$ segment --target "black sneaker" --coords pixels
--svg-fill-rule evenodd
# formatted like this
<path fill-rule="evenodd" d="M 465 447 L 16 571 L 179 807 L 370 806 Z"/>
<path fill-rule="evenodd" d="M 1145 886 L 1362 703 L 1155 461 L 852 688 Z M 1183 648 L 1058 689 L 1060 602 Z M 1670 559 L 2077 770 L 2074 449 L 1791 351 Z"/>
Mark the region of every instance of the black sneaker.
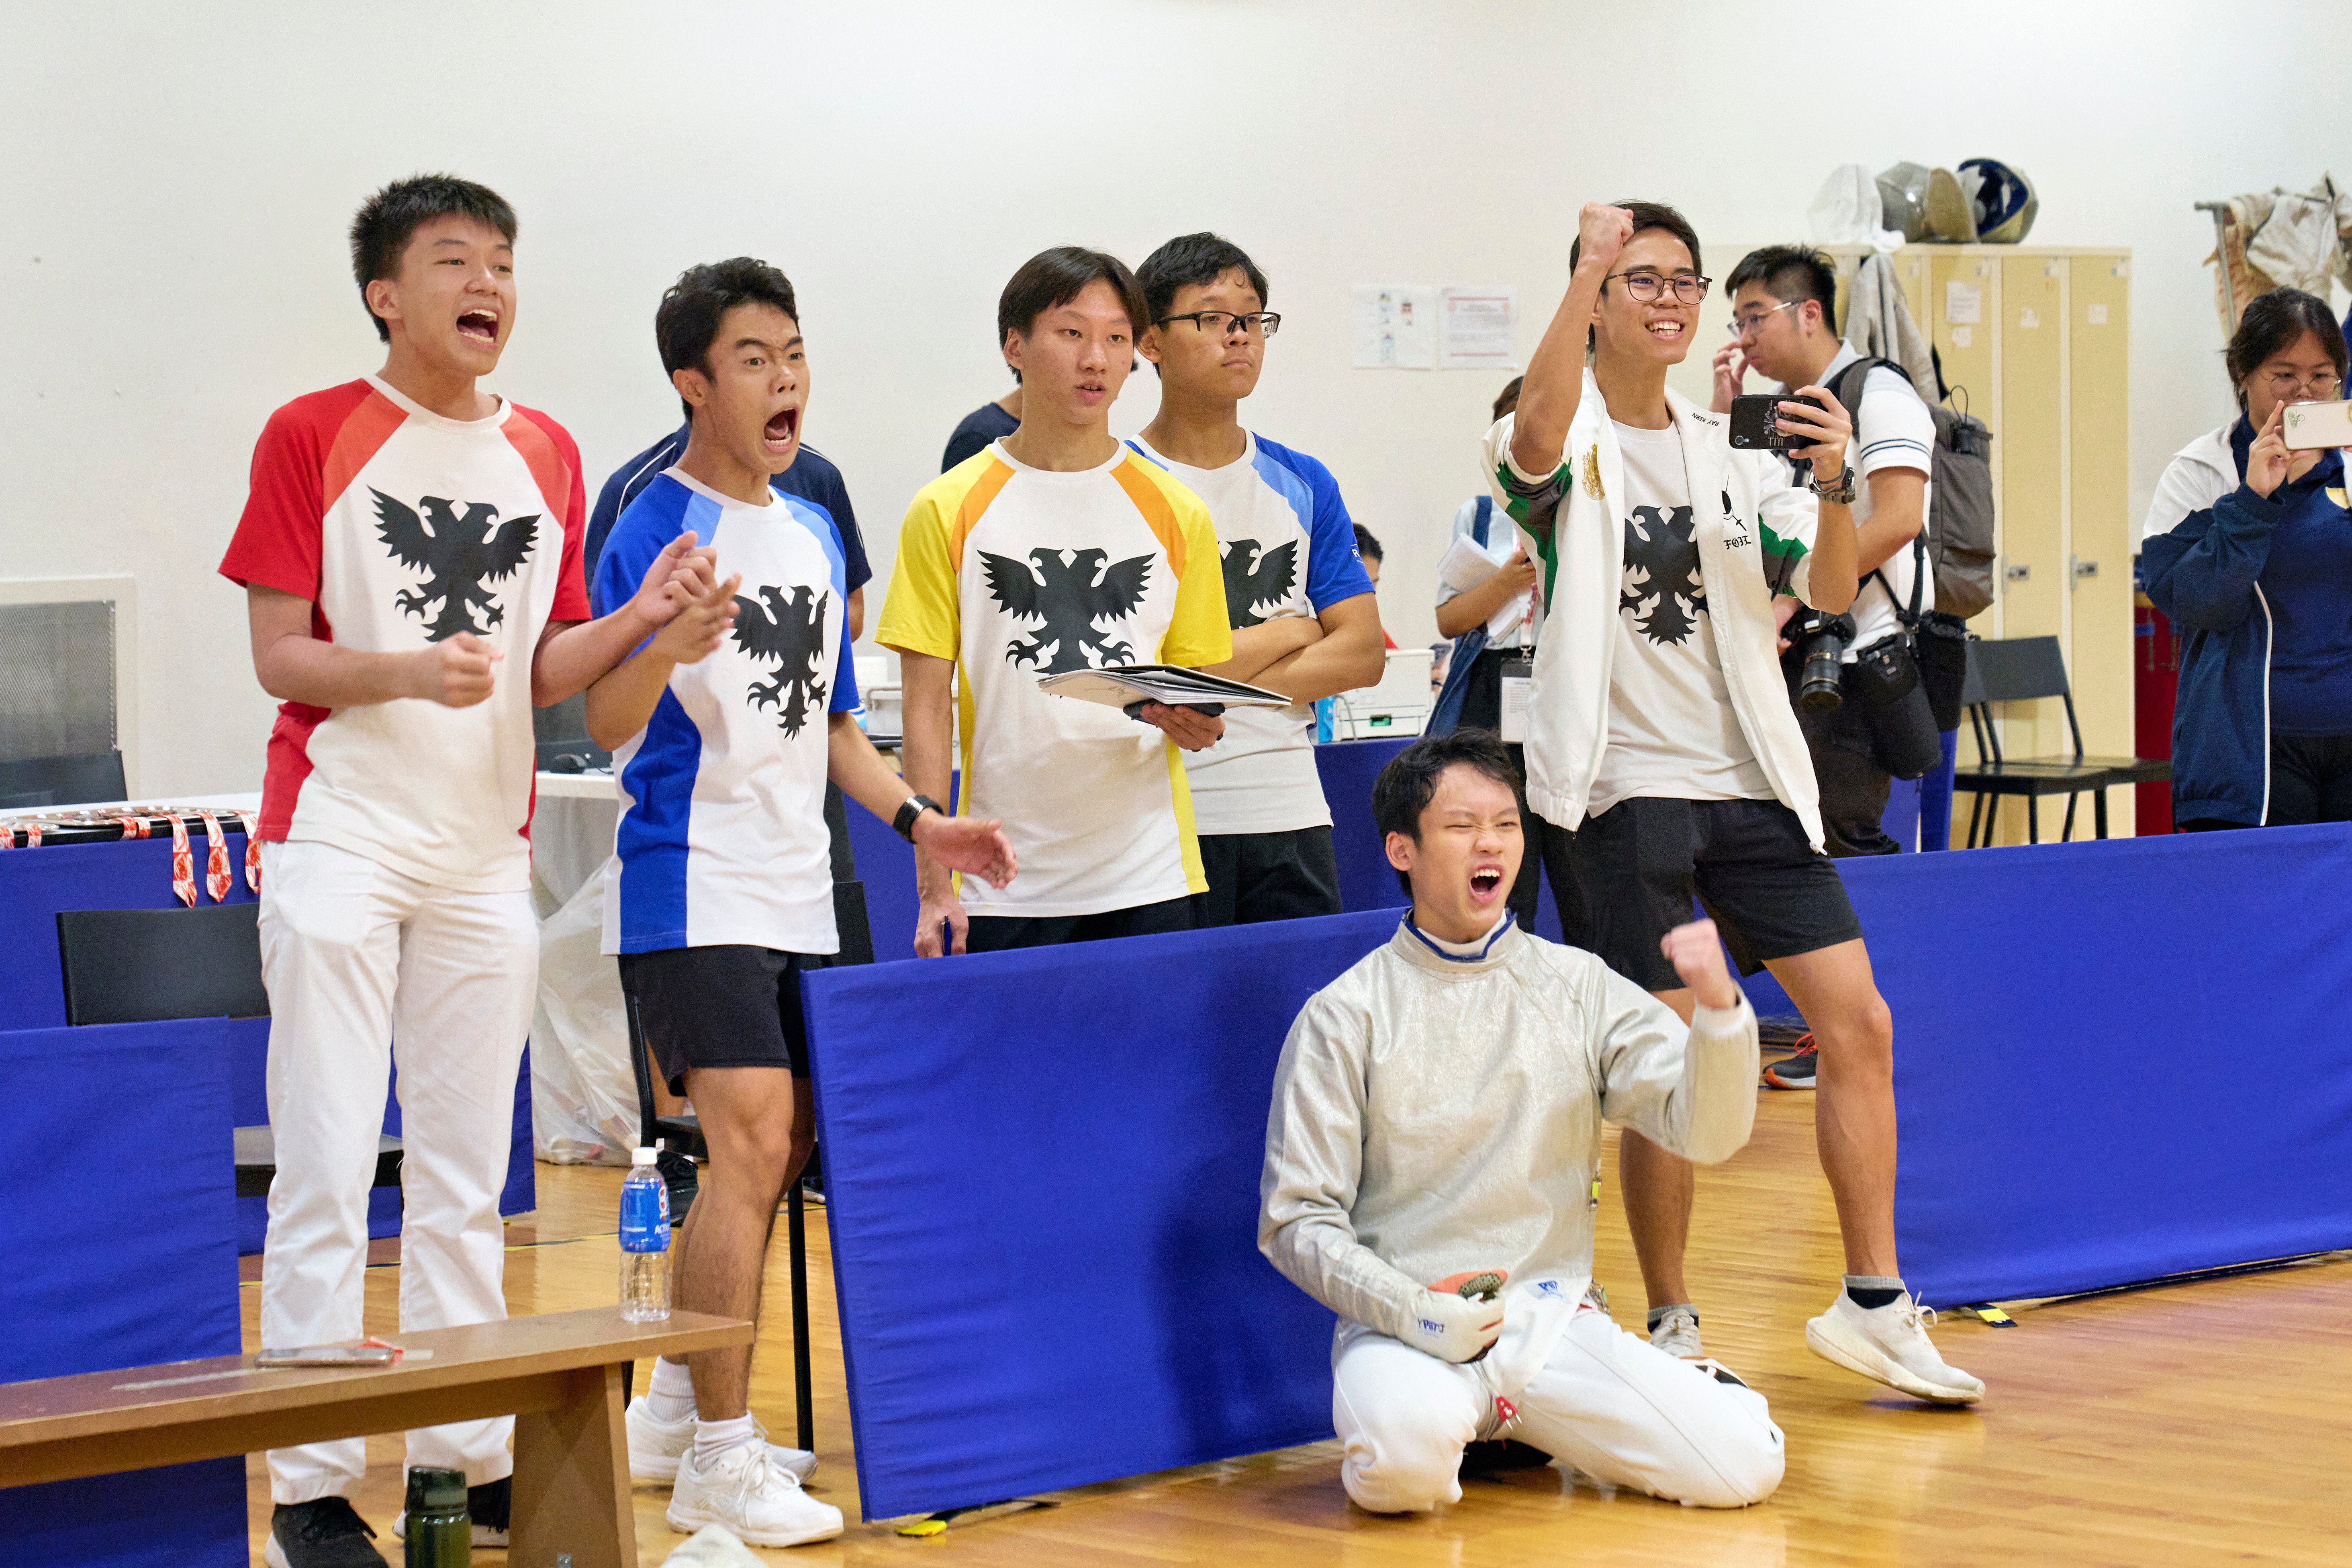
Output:
<path fill-rule="evenodd" d="M 1474 1440 L 1465 1445 L 1460 1466 L 1460 1475 L 1465 1478 L 1486 1478 L 1506 1473 L 1542 1468 L 1551 1463 L 1552 1456 L 1517 1439 Z"/>
<path fill-rule="evenodd" d="M 342 1497 L 330 1496 L 304 1503 L 276 1506 L 263 1559 L 269 1568 L 390 1568 L 383 1555 L 368 1542 L 376 1534 Z"/>
<path fill-rule="evenodd" d="M 1793 1055 L 1764 1068 L 1764 1081 L 1775 1089 L 1810 1090 L 1814 1089 L 1817 1061 L 1817 1047 L 1811 1035 L 1808 1034 L 1800 1040 Z"/>
<path fill-rule="evenodd" d="M 664 1149 L 654 1156 L 654 1169 L 661 1173 L 662 1184 L 669 1189 L 669 1223 L 673 1228 L 685 1224 L 687 1211 L 694 1206 L 695 1196 L 701 1189 L 701 1177 L 695 1168 L 693 1155 L 678 1153 L 675 1149 Z"/>
<path fill-rule="evenodd" d="M 471 1545 L 483 1548 L 503 1548 L 509 1545 L 511 1505 L 511 1477 L 468 1488 L 467 1497 L 468 1513 L 471 1525 Z M 405 1510 L 394 1519 L 394 1532 L 396 1538 L 405 1541 Z"/>

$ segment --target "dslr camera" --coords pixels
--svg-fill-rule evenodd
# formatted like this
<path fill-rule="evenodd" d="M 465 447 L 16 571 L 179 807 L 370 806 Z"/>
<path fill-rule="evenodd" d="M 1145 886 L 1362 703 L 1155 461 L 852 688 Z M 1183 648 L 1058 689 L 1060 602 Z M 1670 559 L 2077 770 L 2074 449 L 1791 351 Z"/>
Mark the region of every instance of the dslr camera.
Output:
<path fill-rule="evenodd" d="M 1843 702 L 1843 653 L 1857 633 L 1851 615 L 1828 615 L 1808 608 L 1790 619 L 1784 633 L 1792 647 L 1786 658 L 1797 663 L 1796 699 L 1803 707 L 1822 714 L 1835 710 Z"/>

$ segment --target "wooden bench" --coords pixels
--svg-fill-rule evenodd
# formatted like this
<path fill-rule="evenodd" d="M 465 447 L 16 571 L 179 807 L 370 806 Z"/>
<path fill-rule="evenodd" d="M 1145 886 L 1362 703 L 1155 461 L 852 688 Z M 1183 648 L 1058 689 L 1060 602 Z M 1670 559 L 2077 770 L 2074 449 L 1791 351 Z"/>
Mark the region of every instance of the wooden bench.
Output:
<path fill-rule="evenodd" d="M 633 1324 L 608 1307 L 398 1335 L 396 1343 L 433 1354 L 381 1369 L 259 1369 L 251 1356 L 227 1356 L 0 1385 L 0 1475 L 17 1485 L 116 1472 L 509 1414 L 516 1415 L 510 1561 L 519 1568 L 550 1568 L 565 1552 L 576 1568 L 636 1568 L 635 1533 L 624 1422 L 623 1370 L 634 1360 L 750 1343 L 751 1322 L 676 1311 L 664 1322 Z"/>

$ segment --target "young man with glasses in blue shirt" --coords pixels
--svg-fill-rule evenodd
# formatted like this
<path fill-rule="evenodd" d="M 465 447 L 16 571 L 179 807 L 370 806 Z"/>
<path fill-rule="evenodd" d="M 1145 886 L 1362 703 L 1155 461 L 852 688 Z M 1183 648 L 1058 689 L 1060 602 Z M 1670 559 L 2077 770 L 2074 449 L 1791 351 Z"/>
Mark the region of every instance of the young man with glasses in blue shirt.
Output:
<path fill-rule="evenodd" d="M 1965 1404 L 1981 1396 L 1982 1384 L 1940 1361 L 1896 1272 L 1892 1212 L 1896 1155 L 1889 1018 L 1842 881 L 1824 853 L 1811 762 L 1780 676 L 1772 600 L 1784 594 L 1834 613 L 1853 604 L 1858 584 L 1847 414 L 1822 386 L 1796 388 L 1819 403 L 1782 402 L 1778 419 L 1817 479 L 1808 494 L 1774 453 L 1730 448 L 1727 420 L 1671 392 L 1665 375 L 1687 355 L 1706 288 L 1695 231 L 1671 206 L 1631 202 L 1583 207 L 1565 297 L 1526 374 L 1517 410 L 1489 431 L 1484 455 L 1496 497 L 1538 562 L 1549 616 L 1534 660 L 1527 738 L 1528 788 L 1565 926 L 1579 909 L 1592 950 L 1688 1020 L 1695 1000 L 1659 945 L 1702 899 L 1745 971 L 1769 967 L 1811 1024 L 1822 1049 L 1819 1143 L 1840 1216 L 1849 1272 L 1832 1307 L 1808 1325 L 1808 1344 L 1825 1358 L 1922 1399 Z M 1653 1344 L 1687 1357 L 1699 1354 L 1697 1319 L 1681 1272 L 1695 1183 L 1690 1164 L 1629 1130 L 1621 1144 L 1621 1178 L 1648 1296 Z"/>
<path fill-rule="evenodd" d="M 1138 346 L 1160 374 L 1160 410 L 1129 446 L 1169 472 L 1207 504 L 1217 536 L 1234 655 L 1213 671 L 1292 697 L 1291 708 L 1232 710 L 1219 742 L 1184 757 L 1208 890 L 1192 898 L 1193 924 L 1204 927 L 1341 912 L 1330 822 L 1313 752 L 1314 701 L 1380 680 L 1386 657 L 1373 584 L 1358 552 L 1358 534 L 1331 473 L 1318 460 L 1255 435 L 1238 422 L 1238 403 L 1254 392 L 1280 316 L 1265 310 L 1266 278 L 1246 253 L 1219 236 L 1200 232 L 1173 238 L 1150 254 L 1137 273 L 1150 321 Z"/>

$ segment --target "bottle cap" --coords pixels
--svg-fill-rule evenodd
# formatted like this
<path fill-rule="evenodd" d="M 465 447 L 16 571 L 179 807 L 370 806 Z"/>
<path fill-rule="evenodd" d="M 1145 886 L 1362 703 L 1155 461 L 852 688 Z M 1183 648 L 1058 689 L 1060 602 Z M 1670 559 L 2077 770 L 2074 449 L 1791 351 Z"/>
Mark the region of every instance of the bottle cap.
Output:
<path fill-rule="evenodd" d="M 416 1468 L 407 1471 L 405 1508 L 413 1515 L 431 1511 L 442 1512 L 467 1509 L 468 1500 L 466 1478 L 463 1470 L 432 1468 Z"/>
<path fill-rule="evenodd" d="M 632 1166 L 649 1166 L 656 1163 L 656 1150 L 646 1147 L 637 1147 L 633 1152 Z"/>

